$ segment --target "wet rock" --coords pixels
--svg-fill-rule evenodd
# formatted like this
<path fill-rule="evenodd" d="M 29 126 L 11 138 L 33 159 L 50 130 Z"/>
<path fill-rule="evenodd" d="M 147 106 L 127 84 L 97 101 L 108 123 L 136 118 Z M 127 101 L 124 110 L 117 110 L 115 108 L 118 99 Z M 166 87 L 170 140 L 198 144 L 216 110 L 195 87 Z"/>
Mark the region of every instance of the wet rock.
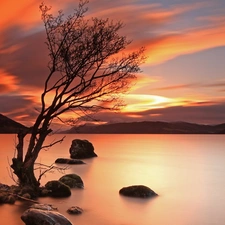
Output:
<path fill-rule="evenodd" d="M 31 195 L 28 193 L 26 193 L 21 196 L 26 199 L 31 199 Z"/>
<path fill-rule="evenodd" d="M 49 189 L 49 195 L 53 197 L 67 197 L 71 195 L 71 192 L 70 187 L 59 181 L 55 180 L 47 182 L 45 186 L 48 191 Z"/>
<path fill-rule="evenodd" d="M 3 203 L 14 204 L 16 200 L 16 197 L 14 195 L 7 193 L 9 192 L 1 191 L 0 194 L 0 203 Z"/>
<path fill-rule="evenodd" d="M 9 191 L 10 190 L 10 186 L 6 185 L 7 184 L 0 183 L 0 191 Z"/>
<path fill-rule="evenodd" d="M 50 195 L 51 191 L 52 190 L 49 190 L 45 187 L 40 187 L 39 190 L 39 196 L 42 197 L 46 197 Z"/>
<path fill-rule="evenodd" d="M 39 209 L 32 208 L 27 210 L 22 214 L 21 218 L 23 222 L 27 225 L 42 225 L 40 224 L 47 225 L 72 225 L 72 224 L 66 217 L 59 213 L 55 211 L 53 211 L 43 210 Z"/>
<path fill-rule="evenodd" d="M 77 206 L 73 206 L 71 207 L 66 211 L 70 214 L 78 215 L 83 213 L 83 209 Z"/>
<path fill-rule="evenodd" d="M 74 139 L 72 142 L 71 146 L 69 150 L 70 154 L 70 157 L 73 159 L 80 159 L 96 157 L 97 155 L 94 151 L 94 149 L 93 144 L 86 140 Z"/>
<path fill-rule="evenodd" d="M 142 185 L 134 185 L 132 186 L 124 187 L 121 189 L 120 189 L 119 193 L 122 195 L 132 197 L 146 198 L 151 197 L 157 196 L 157 195 L 153 190 L 146 186 Z"/>
<path fill-rule="evenodd" d="M 35 191 L 34 190 L 32 187 L 28 186 L 22 186 L 24 187 L 19 188 L 21 187 L 18 187 L 19 190 L 18 195 L 21 196 L 26 197 L 24 198 L 34 199 L 38 197 L 38 193 Z"/>
<path fill-rule="evenodd" d="M 75 174 L 68 174 L 63 176 L 58 180 L 61 182 L 67 185 L 71 188 L 83 188 L 84 186 L 83 182 L 80 176 L 79 176 Z"/>
<path fill-rule="evenodd" d="M 81 160 L 73 159 L 59 158 L 57 159 L 56 159 L 55 163 L 62 164 L 86 164 Z"/>

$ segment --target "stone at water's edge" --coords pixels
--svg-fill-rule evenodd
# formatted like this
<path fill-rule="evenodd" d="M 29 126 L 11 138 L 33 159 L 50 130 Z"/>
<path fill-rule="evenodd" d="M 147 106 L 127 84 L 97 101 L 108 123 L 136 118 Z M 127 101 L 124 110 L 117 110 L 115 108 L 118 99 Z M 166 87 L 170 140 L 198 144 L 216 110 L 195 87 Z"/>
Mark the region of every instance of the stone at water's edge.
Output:
<path fill-rule="evenodd" d="M 63 176 L 58 180 L 63 183 L 64 183 L 64 184 L 69 186 L 71 188 L 84 188 L 84 184 L 81 178 L 81 177 L 76 174 L 68 174 Z"/>
<path fill-rule="evenodd" d="M 153 191 L 153 190 L 146 186 L 142 185 L 131 185 L 133 186 L 123 187 L 119 192 L 120 194 L 125 196 L 132 197 L 147 198 L 157 196 L 158 194 Z"/>
<path fill-rule="evenodd" d="M 67 225 L 72 225 L 72 223 L 65 217 L 61 214 L 55 211 L 53 211 L 43 210 L 39 209 L 32 208 L 27 210 L 22 214 L 21 218 L 23 222 L 27 225 Z"/>
<path fill-rule="evenodd" d="M 83 209 L 77 206 L 73 206 L 71 207 L 66 211 L 70 214 L 78 215 L 83 213 Z"/>
<path fill-rule="evenodd" d="M 62 164 L 86 164 L 81 160 L 73 159 L 59 158 L 55 160 L 55 163 Z"/>
<path fill-rule="evenodd" d="M 70 187 L 59 181 L 55 180 L 51 181 L 50 181 L 45 184 L 46 189 L 49 191 L 49 195 L 55 197 L 67 197 L 71 195 L 71 192 Z"/>
<path fill-rule="evenodd" d="M 97 155 L 94 151 L 94 149 L 93 144 L 86 140 L 74 139 L 72 142 L 71 146 L 69 150 L 70 154 L 70 157 L 73 159 L 81 159 L 88 158 L 97 157 Z"/>

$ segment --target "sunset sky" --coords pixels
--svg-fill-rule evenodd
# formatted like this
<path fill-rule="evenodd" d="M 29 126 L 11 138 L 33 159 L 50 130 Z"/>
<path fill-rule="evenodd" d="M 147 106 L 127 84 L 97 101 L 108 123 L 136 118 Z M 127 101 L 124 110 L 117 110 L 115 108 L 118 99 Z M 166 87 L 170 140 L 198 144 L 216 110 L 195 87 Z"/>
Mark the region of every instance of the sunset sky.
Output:
<path fill-rule="evenodd" d="M 136 84 L 124 98 L 127 105 L 120 113 L 102 112 L 95 116 L 105 122 L 124 122 L 149 120 L 170 121 L 180 121 L 195 122 L 205 124 L 216 124 L 225 122 L 225 0 L 208 1 L 204 0 L 163 0 L 159 1 L 153 0 L 116 0 L 112 1 L 104 0 L 90 0 L 88 16 L 105 17 L 123 21 L 125 25 L 123 32 L 128 38 L 133 40 L 132 47 L 138 48 L 145 45 L 147 59 L 146 63 L 141 66 L 142 72 L 138 77 Z M 45 35 L 39 9 L 41 1 L 33 0 L 22 0 L 18 2 L 9 0 L 1 2 L 0 17 L 0 113 L 26 125 L 30 126 L 37 114 L 36 108 L 39 104 L 45 78 L 48 73 L 47 63 L 49 58 L 45 43 Z M 77 6 L 77 0 L 46 0 L 44 4 L 51 5 L 54 13 L 61 9 L 66 13 Z"/>

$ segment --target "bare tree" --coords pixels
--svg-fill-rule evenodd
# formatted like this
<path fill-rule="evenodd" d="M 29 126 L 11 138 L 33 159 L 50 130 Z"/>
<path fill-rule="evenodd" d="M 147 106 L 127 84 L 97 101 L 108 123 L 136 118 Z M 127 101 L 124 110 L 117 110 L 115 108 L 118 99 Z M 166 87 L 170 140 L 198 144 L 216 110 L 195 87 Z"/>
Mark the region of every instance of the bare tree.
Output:
<path fill-rule="evenodd" d="M 79 5 L 72 15 L 65 17 L 61 10 L 56 17 L 49 13 L 50 8 L 43 4 L 40 5 L 40 10 L 46 33 L 47 39 L 46 44 L 49 51 L 50 60 L 48 65 L 49 73 L 46 78 L 42 95 L 41 96 L 41 108 L 34 124 L 29 131 L 21 131 L 18 135 L 18 144 L 16 148 L 17 153 L 16 157 L 12 159 L 12 167 L 14 172 L 17 176 L 21 185 L 29 185 L 37 188 L 40 184 L 34 173 L 34 165 L 40 151 L 45 147 L 49 147 L 63 140 L 62 139 L 55 142 L 48 146 L 44 146 L 45 138 L 53 131 L 49 128 L 52 122 L 56 118 L 60 119 L 60 115 L 70 110 L 72 110 L 81 116 L 89 115 L 93 111 L 105 108 L 119 107 L 118 101 L 120 98 L 120 94 L 125 92 L 129 89 L 131 82 L 135 77 L 136 73 L 140 72 L 139 66 L 145 60 L 143 47 L 135 52 L 125 54 L 123 50 L 131 43 L 126 37 L 119 34 L 119 32 L 123 27 L 122 22 L 114 22 L 108 19 L 104 19 L 92 18 L 87 20 L 83 17 L 87 10 L 86 5 L 88 1 L 80 1 Z M 24 156 L 24 138 L 31 131 L 28 147 Z"/>

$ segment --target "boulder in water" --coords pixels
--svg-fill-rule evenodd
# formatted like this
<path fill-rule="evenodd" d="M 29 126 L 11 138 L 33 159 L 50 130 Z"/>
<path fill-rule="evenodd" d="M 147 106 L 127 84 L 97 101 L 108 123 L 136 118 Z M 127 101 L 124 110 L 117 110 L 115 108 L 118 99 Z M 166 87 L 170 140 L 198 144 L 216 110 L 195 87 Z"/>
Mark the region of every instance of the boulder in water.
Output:
<path fill-rule="evenodd" d="M 134 197 L 145 198 L 157 196 L 159 194 L 156 194 L 153 190 L 146 186 L 142 185 L 131 185 L 133 186 L 124 187 L 121 189 L 120 189 L 119 193 L 122 195 L 130 197 Z"/>
<path fill-rule="evenodd" d="M 64 184 L 69 186 L 71 188 L 83 188 L 84 186 L 83 182 L 81 178 L 81 177 L 76 174 L 68 174 L 63 176 L 58 180 L 63 183 L 64 183 Z"/>
<path fill-rule="evenodd" d="M 72 225 L 72 223 L 65 217 L 61 214 L 55 211 L 51 211 L 33 208 L 30 208 L 23 213 L 21 217 L 22 221 L 27 225 L 42 225 L 40 224 L 47 225 L 54 225 L 58 224 L 63 225 Z"/>
<path fill-rule="evenodd" d="M 71 192 L 70 187 L 59 181 L 55 180 L 51 181 L 50 181 L 45 184 L 46 189 L 49 190 L 49 195 L 53 197 L 67 197 L 71 195 Z"/>
<path fill-rule="evenodd" d="M 70 154 L 70 157 L 73 159 L 80 159 L 96 157 L 97 155 L 94 151 L 94 149 L 93 144 L 86 140 L 74 139 L 72 142 L 71 146 L 69 150 Z"/>

